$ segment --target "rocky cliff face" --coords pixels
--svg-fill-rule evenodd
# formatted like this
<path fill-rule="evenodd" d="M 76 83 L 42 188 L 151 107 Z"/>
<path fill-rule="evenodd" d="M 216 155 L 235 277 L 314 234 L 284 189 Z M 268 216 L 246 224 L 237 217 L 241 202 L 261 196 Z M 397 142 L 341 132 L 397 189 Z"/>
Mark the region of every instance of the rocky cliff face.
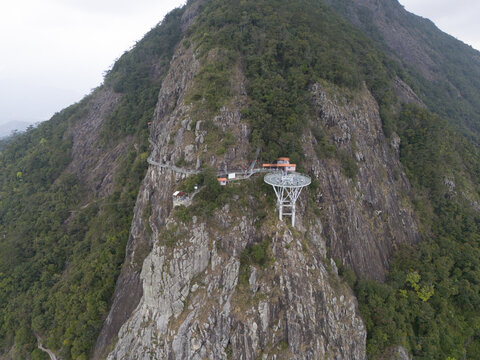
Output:
<path fill-rule="evenodd" d="M 130 143 L 129 139 L 120 142 L 114 147 L 106 151 L 100 144 L 100 140 L 101 130 L 107 117 L 111 114 L 119 102 L 121 95 L 116 93 L 110 88 L 105 86 L 98 89 L 91 95 L 86 106 L 86 113 L 76 121 L 66 135 L 72 138 L 72 160 L 67 170 L 68 171 L 78 175 L 82 182 L 87 186 L 90 193 L 101 197 L 105 197 L 111 193 L 113 185 L 113 178 L 119 163 L 119 158 L 125 153 L 126 149 Z"/>
<path fill-rule="evenodd" d="M 112 308 L 97 345 L 97 357 L 103 353 L 113 337 L 118 339 L 107 359 L 145 358 L 216 359 L 296 358 L 300 359 L 329 358 L 364 359 L 366 333 L 352 292 L 337 275 L 332 255 L 355 269 L 359 275 L 382 279 L 388 266 L 388 258 L 396 244 L 418 241 L 418 234 L 409 201 L 409 186 L 398 159 L 399 138 L 393 137 L 391 144 L 384 137 L 376 103 L 366 89 L 349 99 L 337 89 L 316 84 L 311 91 L 315 116 L 310 125 L 322 129 L 331 143 L 357 164 L 358 172 L 353 180 L 344 174 L 339 158 L 327 158 L 316 150 L 317 140 L 310 130 L 303 134 L 308 173 L 319 183 L 313 195 L 305 191 L 300 200 L 297 230 L 277 220 L 273 208 L 267 211 L 266 221 L 259 226 L 255 193 L 246 192 L 235 195 L 208 219 L 200 213 L 184 224 L 172 212 L 171 195 L 185 175 L 168 168 L 151 165 L 143 182 L 137 202 L 124 268 L 117 285 Z M 181 161 L 184 167 L 194 170 L 205 164 L 221 170 L 246 161 L 250 128 L 242 119 L 241 110 L 247 103 L 245 80 L 240 69 L 233 70 L 236 85 L 232 97 L 213 119 L 200 118 L 186 99 L 195 82 L 195 75 L 201 67 L 193 47 L 179 46 L 160 92 L 151 134 L 151 159 L 160 164 L 174 164 Z M 269 262 L 264 266 L 241 263 L 242 252 L 262 240 L 268 241 Z M 236 144 L 219 156 L 215 151 L 217 145 L 208 142 L 211 131 L 235 134 Z M 216 125 L 213 129 L 204 125 L 210 120 Z M 254 183 L 262 180 L 244 180 Z"/>
<path fill-rule="evenodd" d="M 173 250 L 158 240 L 144 263 L 141 275 L 144 293 L 139 305 L 131 317 L 122 327 L 116 347 L 109 355 L 108 359 L 138 358 L 215 359 L 236 358 L 241 359 L 272 358 L 296 358 L 300 359 L 331 358 L 363 359 L 366 333 L 356 308 L 356 302 L 351 292 L 340 280 L 325 257 L 324 245 L 319 234 L 319 224 L 312 224 L 311 230 L 302 235 L 311 238 L 307 249 L 285 224 L 278 224 L 269 235 L 255 229 L 253 216 L 245 207 L 245 215 L 240 218 L 231 215 L 231 208 L 237 204 L 234 202 L 217 211 L 211 220 L 204 222 L 194 218 L 188 227 L 169 220 L 167 227 L 175 227 L 181 235 Z M 247 284 L 239 284 L 240 263 L 239 256 L 248 244 L 255 240 L 256 236 L 271 236 L 271 254 L 274 259 L 264 268 L 251 266 Z"/>
<path fill-rule="evenodd" d="M 340 259 L 356 271 L 358 275 L 382 280 L 387 269 L 391 252 L 396 245 L 417 242 L 419 238 L 412 207 L 409 199 L 410 187 L 399 160 L 399 137 L 394 135 L 389 143 L 383 133 L 377 104 L 366 88 L 350 100 L 337 89 L 328 95 L 328 90 L 317 83 L 312 89 L 312 101 L 315 107 L 316 120 L 311 123 L 311 129 L 321 129 L 340 152 L 354 160 L 359 171 L 350 178 L 343 173 L 341 162 L 327 157 L 318 150 L 318 140 L 311 134 L 306 136 L 305 148 L 312 176 L 319 184 L 316 198 L 320 211 L 328 246 L 334 256 Z"/>
<path fill-rule="evenodd" d="M 284 224 L 278 222 L 272 213 L 269 223 L 257 229 L 256 221 L 254 193 L 236 195 L 224 206 L 207 219 L 200 214 L 184 225 L 173 215 L 167 215 L 171 205 L 170 195 L 180 177 L 171 170 L 152 166 L 144 182 L 152 209 L 149 225 L 152 229 L 153 248 L 143 264 L 140 276 L 143 286 L 143 295 L 136 309 L 120 330 L 116 346 L 108 356 L 109 359 L 143 358 L 214 359 L 292 358 L 307 359 L 321 357 L 363 359 L 366 333 L 356 308 L 356 302 L 351 292 L 340 280 L 326 254 L 320 222 L 314 218 L 303 221 L 300 232 L 293 231 Z M 246 155 L 248 128 L 241 120 L 239 110 L 246 99 L 241 85 L 229 106 L 225 106 L 215 120 L 221 130 L 244 135 L 237 137 L 237 145 L 222 158 L 209 154 L 208 145 L 201 138 L 209 136 L 200 126 L 192 127 L 188 116 L 189 108 L 184 102 L 191 76 L 198 67 L 193 54 L 180 49 L 174 62 L 177 66 L 167 78 L 165 91 L 161 91 L 152 138 L 152 158 L 166 162 L 195 154 L 190 160 L 194 165 L 199 152 L 214 166 L 221 168 L 226 162 L 233 163 Z M 271 259 L 265 267 L 248 265 L 248 281 L 241 280 L 241 255 L 247 246 L 268 238 Z M 142 226 L 141 207 L 148 206 L 147 198 L 141 197 L 133 224 L 136 229 Z M 175 240 L 174 245 L 167 243 L 165 228 Z M 168 111 L 170 102 L 178 104 L 173 112 Z"/>
<path fill-rule="evenodd" d="M 316 83 L 311 89 L 312 117 L 303 135 L 306 171 L 314 179 L 315 187 L 304 192 L 299 201 L 296 230 L 278 220 L 274 207 L 265 203 L 269 189 L 260 186 L 262 179 L 253 178 L 234 184 L 231 197 L 209 216 L 204 216 L 201 209 L 189 219 L 180 219 L 172 209 L 172 193 L 187 176 L 179 167 L 195 172 L 205 165 L 220 170 L 237 168 L 248 159 L 250 127 L 241 114 L 248 104 L 247 81 L 240 66 L 235 65 L 232 74 L 230 97 L 215 115 L 200 111 L 189 95 L 195 87 L 196 76 L 206 61 L 215 61 L 216 48 L 200 60 L 196 46 L 183 43 L 177 47 L 159 94 L 150 135 L 151 164 L 139 192 L 124 266 L 117 285 L 112 306 L 97 343 L 95 357 L 113 359 L 196 359 L 207 358 L 270 359 L 293 358 L 364 359 L 366 335 L 354 295 L 338 276 L 334 258 L 354 269 L 357 275 L 382 280 L 388 267 L 390 254 L 397 245 L 417 242 L 419 237 L 410 201 L 410 187 L 399 160 L 400 139 L 395 134 L 388 140 L 384 137 L 377 103 L 366 88 L 349 94 L 326 83 Z M 245 261 L 245 254 L 258 243 L 267 245 L 268 262 L 261 264 Z M 398 78 L 396 91 L 409 102 L 422 103 L 413 91 Z M 323 141 L 336 150 L 334 156 L 327 155 L 319 144 Z M 223 147 L 227 134 L 234 137 L 234 145 Z M 195 15 L 187 11 L 184 17 L 191 25 Z M 355 170 L 345 171 L 345 161 Z"/>

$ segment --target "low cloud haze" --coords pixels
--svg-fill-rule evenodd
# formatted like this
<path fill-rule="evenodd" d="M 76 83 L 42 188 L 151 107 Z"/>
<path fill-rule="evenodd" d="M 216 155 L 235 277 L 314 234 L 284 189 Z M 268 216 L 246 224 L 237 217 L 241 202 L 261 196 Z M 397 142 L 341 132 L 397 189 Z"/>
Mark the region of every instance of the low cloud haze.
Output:
<path fill-rule="evenodd" d="M 0 47 L 2 51 L 2 59 L 0 65 L 0 123 L 16 120 L 35 122 L 48 119 L 56 112 L 79 100 L 102 82 L 104 73 L 124 51 L 129 49 L 163 18 L 170 10 L 183 5 L 185 0 L 127 0 L 47 0 L 43 1 L 19 0 L 3 4 L 0 14 Z"/>
<path fill-rule="evenodd" d="M 0 123 L 11 121 L 25 121 L 31 123 L 47 120 L 56 112 L 80 100 L 85 95 L 82 92 L 67 88 L 61 88 L 59 84 L 51 83 L 47 81 L 33 81 L 26 78 L 16 77 L 14 78 L 3 78 L 0 87 Z"/>

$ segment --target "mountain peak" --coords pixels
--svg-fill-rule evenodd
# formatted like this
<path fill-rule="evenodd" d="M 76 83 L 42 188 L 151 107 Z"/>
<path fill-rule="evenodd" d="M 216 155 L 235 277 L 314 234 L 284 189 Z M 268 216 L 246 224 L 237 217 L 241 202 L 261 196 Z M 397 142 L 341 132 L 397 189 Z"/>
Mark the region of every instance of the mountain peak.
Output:
<path fill-rule="evenodd" d="M 476 312 L 480 214 L 478 131 L 478 79 L 460 73 L 476 74 L 477 66 L 471 52 L 424 21 L 406 13 L 395 1 L 342 1 L 329 4 L 312 0 L 192 1 L 171 13 L 113 65 L 103 85 L 79 102 L 7 143 L 0 155 L 0 357 L 40 358 L 46 348 L 64 359 L 167 359 L 245 359 L 378 358 L 412 354 L 417 358 L 477 357 Z M 269 166 L 284 156 L 312 180 L 296 202 L 295 228 L 278 217 L 275 191 L 263 181 L 265 173 L 280 166 Z M 416 49 L 411 58 L 404 49 Z M 457 54 L 443 53 L 451 46 Z"/>

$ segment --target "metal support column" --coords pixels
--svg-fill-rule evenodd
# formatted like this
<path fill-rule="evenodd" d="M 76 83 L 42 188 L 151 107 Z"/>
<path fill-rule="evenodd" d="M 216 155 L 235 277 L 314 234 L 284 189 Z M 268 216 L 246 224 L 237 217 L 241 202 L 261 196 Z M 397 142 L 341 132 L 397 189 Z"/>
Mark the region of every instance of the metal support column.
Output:
<path fill-rule="evenodd" d="M 272 173 L 265 176 L 265 182 L 271 185 L 274 189 L 277 199 L 277 205 L 279 213 L 279 219 L 282 220 L 284 215 L 291 216 L 292 220 L 292 226 L 295 227 L 295 220 L 296 208 L 295 204 L 300 194 L 302 189 L 310 184 L 311 180 L 309 177 L 296 173 L 283 174 L 277 173 Z"/>

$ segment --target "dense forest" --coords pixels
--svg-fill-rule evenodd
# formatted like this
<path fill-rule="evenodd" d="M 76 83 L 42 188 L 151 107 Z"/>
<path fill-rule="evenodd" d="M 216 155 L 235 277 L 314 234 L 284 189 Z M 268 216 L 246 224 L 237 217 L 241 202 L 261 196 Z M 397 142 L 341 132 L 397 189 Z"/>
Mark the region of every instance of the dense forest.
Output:
<path fill-rule="evenodd" d="M 401 137 L 400 157 L 413 189 L 413 201 L 422 236 L 419 245 L 401 247 L 396 250 L 385 284 L 358 277 L 340 264 L 339 273 L 355 292 L 368 332 L 367 353 L 372 359 L 394 345 L 402 345 L 417 359 L 480 359 L 480 204 L 479 103 L 480 85 L 477 77 L 459 76 L 469 70 L 468 53 L 448 51 L 448 58 L 438 64 L 448 76 L 439 85 L 420 76 L 414 68 L 398 61 L 381 44 L 381 38 L 360 31 L 323 2 L 314 0 L 210 1 L 200 6 L 198 18 L 183 36 L 179 21 L 186 8 L 174 10 L 132 50 L 121 57 L 106 76 L 104 85 L 122 97 L 103 125 L 98 146 L 107 151 L 126 139 L 131 143 L 120 164 L 111 194 L 104 198 L 89 193 L 85 184 L 67 169 L 72 157 L 72 141 L 68 129 L 89 112 L 90 102 L 97 90 L 80 102 L 58 113 L 50 120 L 0 144 L 0 357 L 45 359 L 47 355 L 36 348 L 36 335 L 65 359 L 88 359 L 109 308 L 116 280 L 122 265 L 136 198 L 147 167 L 149 127 L 145 124 L 152 118 L 160 87 L 176 46 L 194 47 L 202 67 L 195 80 L 190 99 L 203 116 L 216 114 L 229 96 L 229 81 L 235 67 L 239 66 L 247 76 L 249 105 L 242 113 L 253 130 L 249 139 L 252 154 L 261 147 L 263 159 L 270 161 L 285 153 L 301 167 L 305 159 L 301 140 L 311 116 L 310 89 L 315 82 L 332 83 L 350 93 L 359 92 L 364 83 L 378 103 L 386 137 L 396 133 Z M 398 76 L 422 97 L 427 107 L 402 104 L 392 89 L 392 82 Z M 203 207 L 218 206 L 223 196 L 210 170 L 206 169 L 205 176 L 194 179 L 196 183 L 206 182 L 210 191 L 200 193 Z M 345 165 L 347 176 L 354 178 L 354 162 L 328 144 L 318 152 L 322 156 L 339 158 Z M 265 261 L 260 243 L 245 253 L 244 257 Z M 452 80 L 466 97 L 454 101 L 447 80 Z M 157 77 L 152 76 L 154 66 L 163 69 Z M 446 44 L 432 35 L 430 39 Z"/>
<path fill-rule="evenodd" d="M 414 202 L 418 217 L 421 221 L 423 240 L 418 246 L 406 246 L 399 249 L 395 254 L 387 281 L 383 284 L 363 279 L 349 280 L 357 295 L 368 332 L 367 353 L 373 357 L 392 344 L 404 344 L 417 359 L 430 359 L 461 358 L 474 359 L 480 356 L 480 344 L 479 340 L 480 320 L 477 309 L 480 303 L 479 261 L 480 249 L 480 216 L 477 210 L 472 209 L 471 193 L 478 195 L 480 189 L 479 184 L 480 157 L 477 149 L 453 131 L 444 120 L 424 109 L 406 106 L 397 118 L 397 128 L 402 139 L 401 158 L 416 192 Z M 455 179 L 455 188 L 445 189 L 449 179 Z"/>

